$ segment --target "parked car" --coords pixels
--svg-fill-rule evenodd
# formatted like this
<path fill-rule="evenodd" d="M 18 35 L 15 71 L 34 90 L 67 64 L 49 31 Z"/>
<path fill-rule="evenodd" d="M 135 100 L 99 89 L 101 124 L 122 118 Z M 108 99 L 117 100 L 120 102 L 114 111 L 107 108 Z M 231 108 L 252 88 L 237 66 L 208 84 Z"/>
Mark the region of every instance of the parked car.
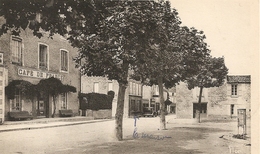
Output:
<path fill-rule="evenodd" d="M 156 117 L 157 115 L 157 113 L 155 112 L 153 107 L 146 107 L 144 108 L 143 109 L 143 116 L 146 117 Z"/>

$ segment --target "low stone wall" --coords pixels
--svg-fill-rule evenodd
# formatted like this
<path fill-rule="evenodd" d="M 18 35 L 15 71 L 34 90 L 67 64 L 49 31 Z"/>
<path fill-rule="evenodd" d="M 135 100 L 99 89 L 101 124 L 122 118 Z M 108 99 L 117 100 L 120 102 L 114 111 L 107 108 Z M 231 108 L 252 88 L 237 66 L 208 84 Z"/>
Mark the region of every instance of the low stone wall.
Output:
<path fill-rule="evenodd" d="M 86 116 L 89 117 L 93 117 L 95 119 L 112 119 L 112 110 L 107 109 L 105 110 L 100 110 L 96 111 L 92 110 L 87 110 L 86 112 Z"/>

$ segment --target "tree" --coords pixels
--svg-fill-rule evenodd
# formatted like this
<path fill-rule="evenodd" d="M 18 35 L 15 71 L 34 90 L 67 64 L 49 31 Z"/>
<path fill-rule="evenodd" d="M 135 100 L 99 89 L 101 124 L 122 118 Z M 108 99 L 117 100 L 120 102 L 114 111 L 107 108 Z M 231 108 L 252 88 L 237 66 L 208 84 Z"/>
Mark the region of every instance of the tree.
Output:
<path fill-rule="evenodd" d="M 179 81 L 184 81 L 185 77 L 186 79 L 185 73 L 186 69 L 190 71 L 190 75 L 197 72 L 192 70 L 198 65 L 209 55 L 209 51 L 205 42 L 205 36 L 202 31 L 199 31 L 194 28 L 189 28 L 185 26 L 181 27 L 180 24 L 180 20 L 177 15 L 178 15 L 177 11 L 170 8 L 170 4 L 168 1 L 160 3 L 162 4 L 157 6 L 157 27 L 155 27 L 153 31 L 154 35 L 150 38 L 150 47 L 145 48 L 150 51 L 151 56 L 147 56 L 137 63 L 141 65 L 134 68 L 134 72 L 132 76 L 134 79 L 141 80 L 144 84 L 153 85 L 158 85 L 159 89 L 159 92 L 161 108 L 160 125 L 161 129 L 166 129 L 165 116 L 165 101 L 163 97 L 163 88 L 170 88 L 175 86 Z"/>
<path fill-rule="evenodd" d="M 39 1 L 27 0 L 23 1 L 17 0 L 1 0 L 0 5 L 0 17 L 4 17 L 5 23 L 1 25 L 0 32 L 0 36 L 5 33 L 9 31 L 14 35 L 19 35 L 19 33 L 27 28 L 33 30 L 33 34 L 39 38 L 43 36 L 41 30 L 48 32 L 50 37 L 56 34 L 64 35 L 70 32 L 74 32 L 75 35 L 77 32 L 86 31 L 90 30 L 100 17 L 97 10 L 103 10 L 97 7 L 99 5 L 95 5 L 95 1 L 87 1 L 75 0 L 71 1 L 65 0 L 45 0 Z M 67 24 L 74 28 L 78 29 L 74 31 L 68 30 Z M 83 28 L 82 21 L 84 21 L 84 27 L 84 31 Z M 98 1 L 100 3 L 102 3 L 102 0 Z"/>
<path fill-rule="evenodd" d="M 54 118 L 56 110 L 56 99 L 59 94 L 63 93 L 72 92 L 76 92 L 76 88 L 72 86 L 68 85 L 63 85 L 61 81 L 59 79 L 52 77 L 50 78 L 44 79 L 40 80 L 40 81 L 37 85 L 37 87 L 38 91 L 46 96 L 46 98 L 50 98 L 48 97 L 51 96 L 54 108 L 52 115 L 52 118 Z"/>
<path fill-rule="evenodd" d="M 0 30 L 0 34 L 5 33 L 9 30 L 14 34 L 19 34 L 21 29 L 31 28 L 35 36 L 42 37 L 40 30 L 48 31 L 50 36 L 57 34 L 63 35 L 68 34 L 68 39 L 74 47 L 79 48 L 79 54 L 75 59 L 76 65 L 81 71 L 81 73 L 90 76 L 104 76 L 118 81 L 119 85 L 118 99 L 116 115 L 116 136 L 118 140 L 122 140 L 123 133 L 122 128 L 125 90 L 128 83 L 128 70 L 135 70 L 136 73 L 144 70 L 146 78 L 150 79 L 150 83 L 159 85 L 161 102 L 164 111 L 163 86 L 171 87 L 181 79 L 181 71 L 189 64 L 184 64 L 183 59 L 183 55 L 189 55 L 191 50 L 187 50 L 191 45 L 193 50 L 199 50 L 204 43 L 197 45 L 196 40 L 189 39 L 185 36 L 189 34 L 191 38 L 195 38 L 199 41 L 200 39 L 196 31 L 191 31 L 186 27 L 178 29 L 180 21 L 176 17 L 176 10 L 172 14 L 169 3 L 163 0 L 159 1 L 117 1 L 101 0 L 83 1 L 79 0 L 69 1 L 65 0 L 63 1 L 55 0 L 35 1 L 3 0 L 0 4 L 0 16 L 4 16 L 6 22 Z M 165 115 L 161 122 L 165 125 Z"/>
<path fill-rule="evenodd" d="M 15 98 L 15 94 L 17 91 L 18 90 L 21 94 L 23 96 L 27 99 L 29 99 L 32 103 L 32 113 L 33 117 L 36 117 L 36 113 L 34 109 L 35 109 L 35 105 L 34 101 L 38 94 L 36 87 L 37 86 L 33 84 L 28 81 L 22 80 L 12 80 L 5 88 L 5 92 L 8 98 L 9 99 L 13 99 Z"/>
<path fill-rule="evenodd" d="M 224 62 L 224 57 L 215 58 L 209 57 L 202 63 L 202 64 L 197 66 L 199 71 L 198 70 L 196 74 L 188 75 L 187 79 L 188 89 L 192 89 L 195 87 L 199 87 L 200 90 L 199 95 L 198 106 L 199 104 L 199 110 L 196 111 L 197 115 L 196 117 L 199 123 L 200 121 L 201 101 L 202 94 L 203 88 L 218 87 L 222 85 L 223 85 L 224 82 L 228 73 L 228 70 Z"/>
<path fill-rule="evenodd" d="M 94 34 L 77 38 L 84 40 L 80 49 L 80 53 L 76 60 L 83 74 L 90 76 L 105 76 L 112 80 L 117 80 L 119 84 L 118 100 L 117 105 L 117 109 L 115 117 L 116 121 L 116 136 L 118 140 L 122 140 L 123 133 L 122 129 L 124 102 L 125 91 L 128 83 L 128 71 L 137 67 L 140 61 L 143 65 L 142 59 L 151 54 L 149 50 L 144 50 L 145 46 L 149 46 L 149 40 L 146 38 L 151 38 L 154 33 L 152 33 L 157 23 L 155 14 L 157 10 L 153 8 L 158 3 L 151 1 L 118 1 L 116 6 L 107 7 L 109 14 L 105 21 L 101 21 L 97 27 L 98 31 Z"/>

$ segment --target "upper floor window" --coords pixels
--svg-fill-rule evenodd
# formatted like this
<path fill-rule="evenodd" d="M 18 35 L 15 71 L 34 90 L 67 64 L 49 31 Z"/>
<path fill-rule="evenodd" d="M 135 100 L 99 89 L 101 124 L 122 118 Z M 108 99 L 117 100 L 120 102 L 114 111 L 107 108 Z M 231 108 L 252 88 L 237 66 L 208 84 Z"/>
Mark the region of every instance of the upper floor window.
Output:
<path fill-rule="evenodd" d="M 69 72 L 68 71 L 68 51 L 64 50 L 61 50 L 61 71 Z"/>
<path fill-rule="evenodd" d="M 12 36 L 11 45 L 11 59 L 12 63 L 19 64 L 17 65 L 22 65 L 23 61 L 23 46 L 22 39 L 17 37 Z"/>
<path fill-rule="evenodd" d="M 112 82 L 108 82 L 108 91 L 112 91 L 113 89 L 113 83 Z"/>
<path fill-rule="evenodd" d="M 136 95 L 141 96 L 141 87 L 142 85 L 138 83 L 133 82 L 129 82 L 130 84 L 129 85 L 130 91 L 130 95 Z"/>
<path fill-rule="evenodd" d="M 94 82 L 93 92 L 98 93 L 99 91 L 99 83 L 98 82 Z"/>
<path fill-rule="evenodd" d="M 233 96 L 237 96 L 237 85 L 231 85 L 231 95 Z"/>
<path fill-rule="evenodd" d="M 48 46 L 47 46 L 43 44 L 39 44 L 39 68 L 41 69 L 48 70 Z"/>

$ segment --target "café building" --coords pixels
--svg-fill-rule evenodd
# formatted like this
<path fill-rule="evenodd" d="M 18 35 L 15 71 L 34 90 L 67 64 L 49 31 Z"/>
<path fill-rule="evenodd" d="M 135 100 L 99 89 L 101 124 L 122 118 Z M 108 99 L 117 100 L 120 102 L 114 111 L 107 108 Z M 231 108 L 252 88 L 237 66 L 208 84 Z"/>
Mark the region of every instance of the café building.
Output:
<path fill-rule="evenodd" d="M 59 116 L 59 110 L 64 110 L 68 109 L 73 111 L 73 115 L 77 115 L 79 107 L 78 94 L 77 92 L 69 92 L 59 93 L 55 100 L 55 106 L 51 97 L 47 97 L 39 93 L 34 99 L 30 99 L 24 96 L 22 92 L 15 88 L 13 89 L 14 95 L 13 99 L 9 99 L 5 90 L 8 85 L 16 80 L 28 82 L 36 86 L 41 80 L 47 79 L 52 77 L 60 80 L 65 85 L 69 85 L 76 88 L 76 91 L 80 90 L 80 75 L 79 71 L 75 66 L 73 59 L 77 54 L 77 49 L 72 47 L 66 39 L 59 35 L 54 35 L 53 38 L 49 38 L 47 33 L 42 33 L 45 35 L 41 38 L 34 37 L 30 30 L 25 30 L 18 36 L 11 35 L 10 33 L 5 34 L 0 37 L 0 115 L 2 120 L 8 120 L 8 112 L 18 111 L 28 111 L 35 118 L 46 117 L 50 117 L 55 107 L 56 112 L 55 116 Z"/>

